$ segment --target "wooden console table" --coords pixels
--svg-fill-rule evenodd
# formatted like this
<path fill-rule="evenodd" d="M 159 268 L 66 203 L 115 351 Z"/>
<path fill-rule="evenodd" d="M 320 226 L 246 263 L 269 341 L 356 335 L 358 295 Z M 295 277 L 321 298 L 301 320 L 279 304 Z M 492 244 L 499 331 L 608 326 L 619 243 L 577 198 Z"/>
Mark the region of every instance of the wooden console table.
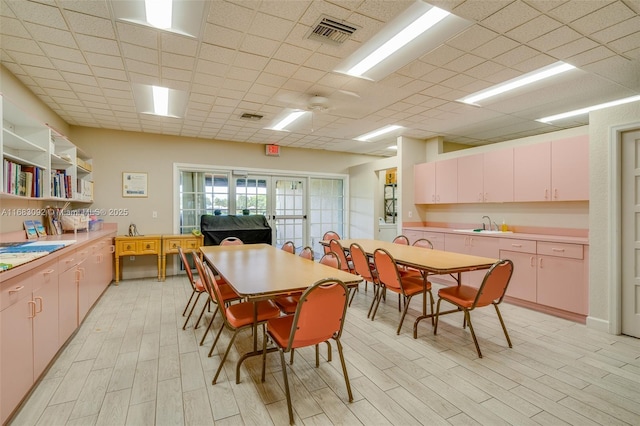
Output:
<path fill-rule="evenodd" d="M 198 250 L 203 244 L 203 237 L 190 234 L 183 234 L 179 235 L 154 235 L 136 236 L 132 237 L 128 236 L 117 236 L 115 239 L 115 282 L 119 283 L 121 274 L 120 265 L 120 256 L 153 255 L 157 255 L 157 261 L 158 281 L 164 281 L 166 277 L 166 254 L 178 254 L 178 247 L 180 247 L 186 252 L 193 252 Z"/>

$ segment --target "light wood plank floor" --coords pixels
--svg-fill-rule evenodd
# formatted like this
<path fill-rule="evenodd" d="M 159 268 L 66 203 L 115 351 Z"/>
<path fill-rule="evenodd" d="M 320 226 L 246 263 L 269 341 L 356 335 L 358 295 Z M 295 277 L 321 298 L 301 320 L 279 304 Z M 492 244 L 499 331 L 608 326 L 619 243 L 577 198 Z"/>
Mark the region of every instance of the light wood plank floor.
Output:
<path fill-rule="evenodd" d="M 417 341 L 410 335 L 416 311 L 409 312 L 400 336 L 395 333 L 399 316 L 396 297 L 389 297 L 373 323 L 365 317 L 373 293 L 362 287 L 348 311 L 343 341 L 355 401 L 349 404 L 335 345 L 333 362 L 326 362 L 326 348 L 322 346 L 320 367 L 316 369 L 313 349 L 299 350 L 290 375 L 296 424 L 435 425 L 640 425 L 640 340 L 597 332 L 578 324 L 506 304 L 501 308 L 514 345 L 509 350 L 492 307 L 472 313 L 484 358 L 478 359 L 468 330 L 463 330 L 461 313 L 443 317 L 436 337 L 428 320 L 421 323 Z M 241 384 L 235 384 L 235 360 L 252 345 L 250 331 L 240 335 L 216 386 L 210 383 L 230 336 L 225 331 L 213 357 L 206 357 L 214 336 L 210 333 L 203 347 L 198 344 L 205 327 L 182 329 L 182 311 L 191 290 L 185 276 L 177 276 L 160 283 L 151 279 L 129 280 L 110 286 L 12 421 L 12 425 L 284 425 L 289 423 L 278 354 L 268 354 L 266 383 L 260 383 L 260 358 L 249 359 L 243 366 Z M 418 309 L 421 301 L 415 300 L 410 307 Z"/>

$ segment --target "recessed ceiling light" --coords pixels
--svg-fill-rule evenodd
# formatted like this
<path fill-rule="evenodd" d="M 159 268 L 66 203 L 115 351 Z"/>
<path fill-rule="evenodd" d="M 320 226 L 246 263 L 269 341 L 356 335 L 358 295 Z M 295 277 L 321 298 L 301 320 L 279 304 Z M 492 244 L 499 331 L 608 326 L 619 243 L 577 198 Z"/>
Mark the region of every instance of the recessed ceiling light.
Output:
<path fill-rule="evenodd" d="M 299 118 L 303 115 L 307 113 L 307 111 L 301 110 L 297 110 L 292 112 L 282 119 L 277 124 L 270 128 L 272 130 L 282 131 L 286 127 Z"/>
<path fill-rule="evenodd" d="M 465 20 L 439 8 L 430 5 L 420 0 L 416 0 L 413 4 L 386 25 L 373 37 L 336 67 L 335 71 L 353 76 L 374 80 L 379 80 L 439 46 L 472 24 L 472 22 Z"/>
<path fill-rule="evenodd" d="M 515 78 L 475 93 L 464 98 L 458 99 L 459 102 L 461 102 L 473 105 L 477 105 L 477 102 L 506 92 L 547 78 L 574 69 L 575 67 L 569 64 L 560 61 L 553 64 Z"/>
<path fill-rule="evenodd" d="M 202 26 L 206 19 L 211 2 L 206 0 L 133 0 L 118 0 L 107 2 L 112 9 L 114 18 L 118 20 L 160 29 L 196 38 L 200 35 Z"/>
<path fill-rule="evenodd" d="M 146 21 L 151 25 L 157 28 L 163 29 L 172 28 L 172 18 L 173 0 L 144 0 L 145 6 Z"/>
<path fill-rule="evenodd" d="M 394 146 L 390 146 L 385 149 L 391 150 L 395 150 L 396 151 L 398 150 L 398 146 L 396 145 L 392 145 Z"/>
<path fill-rule="evenodd" d="M 165 87 L 156 86 L 152 86 L 153 101 L 154 107 L 154 114 L 159 115 L 168 115 L 168 105 L 169 89 Z"/>
<path fill-rule="evenodd" d="M 389 125 L 373 131 L 362 135 L 355 138 L 355 140 L 362 141 L 369 141 L 377 137 L 394 131 L 402 128 L 402 126 L 396 125 Z"/>
<path fill-rule="evenodd" d="M 596 105 L 563 113 L 545 117 L 535 120 L 544 123 L 549 123 L 566 118 L 572 117 L 589 113 L 589 112 L 606 108 L 620 105 L 633 102 L 640 101 L 640 95 L 625 98 Z"/>
<path fill-rule="evenodd" d="M 137 111 L 141 113 L 177 118 L 183 117 L 185 112 L 188 98 L 187 92 L 154 85 L 133 84 L 133 93 Z"/>

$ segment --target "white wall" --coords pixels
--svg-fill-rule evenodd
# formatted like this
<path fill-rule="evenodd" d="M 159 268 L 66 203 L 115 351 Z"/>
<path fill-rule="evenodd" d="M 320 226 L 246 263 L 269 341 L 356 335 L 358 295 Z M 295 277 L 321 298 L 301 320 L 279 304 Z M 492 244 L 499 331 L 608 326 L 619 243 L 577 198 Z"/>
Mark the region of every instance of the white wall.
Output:
<path fill-rule="evenodd" d="M 620 333 L 620 305 L 619 301 L 620 277 L 616 273 L 619 263 L 619 257 L 615 255 L 620 249 L 619 235 L 623 232 L 633 232 L 633 230 L 621 230 L 620 225 L 620 217 L 612 213 L 621 204 L 614 184 L 620 181 L 620 161 L 613 156 L 619 143 L 615 131 L 625 129 L 640 128 L 640 102 L 637 102 L 590 113 L 590 218 L 589 222 L 590 234 L 590 273 L 589 315 L 586 325 L 616 334 Z"/>

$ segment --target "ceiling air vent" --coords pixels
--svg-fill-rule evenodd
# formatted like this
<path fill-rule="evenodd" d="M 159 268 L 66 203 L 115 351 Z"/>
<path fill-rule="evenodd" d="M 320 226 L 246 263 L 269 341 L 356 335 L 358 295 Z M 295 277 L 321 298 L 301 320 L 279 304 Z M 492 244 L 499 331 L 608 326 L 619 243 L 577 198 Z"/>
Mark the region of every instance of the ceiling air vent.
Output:
<path fill-rule="evenodd" d="M 348 24 L 343 22 L 339 22 L 339 20 L 325 16 L 321 18 L 320 22 L 310 31 L 308 38 L 310 39 L 319 41 L 325 43 L 329 43 L 339 45 L 348 39 L 358 28 L 352 24 Z"/>
<path fill-rule="evenodd" d="M 263 118 L 263 115 L 248 113 L 244 113 L 241 115 L 241 119 L 245 119 L 250 120 L 257 121 Z"/>

